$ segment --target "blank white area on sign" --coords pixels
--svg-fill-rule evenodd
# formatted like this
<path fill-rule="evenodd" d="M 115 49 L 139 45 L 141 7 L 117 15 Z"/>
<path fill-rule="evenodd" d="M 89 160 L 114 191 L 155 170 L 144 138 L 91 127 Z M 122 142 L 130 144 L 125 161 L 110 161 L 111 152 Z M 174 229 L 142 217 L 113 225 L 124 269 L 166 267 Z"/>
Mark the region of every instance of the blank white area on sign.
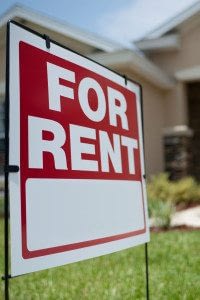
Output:
<path fill-rule="evenodd" d="M 26 182 L 26 199 L 27 221 L 27 245 L 29 250 L 36 250 L 71 244 L 96 239 L 112 236 L 138 230 L 144 228 L 144 223 L 142 191 L 141 182 L 130 181 L 98 180 L 44 179 L 28 179 Z"/>

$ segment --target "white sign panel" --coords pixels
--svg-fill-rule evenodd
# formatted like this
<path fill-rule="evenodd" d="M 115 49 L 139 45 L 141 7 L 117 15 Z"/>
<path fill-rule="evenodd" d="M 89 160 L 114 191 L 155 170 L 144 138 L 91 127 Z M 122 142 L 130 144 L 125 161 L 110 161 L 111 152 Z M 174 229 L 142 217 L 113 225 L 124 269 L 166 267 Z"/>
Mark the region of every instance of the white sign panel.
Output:
<path fill-rule="evenodd" d="M 9 135 L 10 143 L 9 164 L 19 166 L 20 172 L 9 174 L 10 198 L 11 233 L 11 272 L 12 276 L 70 263 L 106 254 L 144 243 L 149 241 L 149 233 L 147 215 L 141 116 L 141 97 L 139 85 L 129 81 L 125 82 L 124 78 L 100 65 L 53 42 L 48 50 L 44 38 L 10 22 L 10 46 L 9 50 L 10 68 L 9 86 L 10 100 L 10 131 Z"/>

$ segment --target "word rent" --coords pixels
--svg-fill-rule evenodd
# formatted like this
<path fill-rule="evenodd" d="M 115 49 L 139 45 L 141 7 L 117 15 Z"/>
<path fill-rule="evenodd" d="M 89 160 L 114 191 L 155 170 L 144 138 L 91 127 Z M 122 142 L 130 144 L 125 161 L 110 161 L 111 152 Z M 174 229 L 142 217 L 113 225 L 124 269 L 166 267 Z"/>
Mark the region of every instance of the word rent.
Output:
<path fill-rule="evenodd" d="M 112 135 L 104 130 L 95 129 L 90 126 L 82 126 L 78 124 L 69 123 L 66 118 L 66 126 L 61 125 L 58 121 L 34 116 L 28 116 L 28 135 L 29 157 L 29 168 L 43 169 L 45 153 L 50 153 L 56 170 L 73 170 L 97 172 L 110 172 L 111 165 L 115 173 L 123 173 L 123 168 L 122 151 L 126 153 L 127 157 L 129 174 L 135 174 L 135 167 L 134 150 L 138 148 L 138 140 L 125 135 L 116 134 L 118 128 L 122 128 L 124 133 L 129 130 L 129 126 L 127 114 L 127 103 L 124 94 L 117 89 L 107 86 L 106 93 L 102 88 L 98 81 L 90 77 L 84 77 L 78 83 L 76 79 L 77 75 L 74 71 L 47 62 L 48 98 L 48 110 L 62 113 L 67 106 L 61 104 L 66 101 L 77 101 L 84 116 L 92 124 L 100 124 L 105 121 L 105 116 L 108 116 L 108 127 L 114 129 Z M 91 92 L 95 95 L 95 108 L 93 107 L 89 96 Z M 50 133 L 51 138 L 46 138 L 45 133 Z"/>

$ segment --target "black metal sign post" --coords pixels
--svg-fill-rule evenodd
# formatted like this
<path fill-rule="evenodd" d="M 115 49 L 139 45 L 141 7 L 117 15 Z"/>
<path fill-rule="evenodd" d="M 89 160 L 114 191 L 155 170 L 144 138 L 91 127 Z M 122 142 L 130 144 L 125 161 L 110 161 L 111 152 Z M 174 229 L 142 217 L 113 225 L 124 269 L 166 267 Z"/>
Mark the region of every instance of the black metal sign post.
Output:
<path fill-rule="evenodd" d="M 8 174 L 5 174 L 5 186 L 4 212 L 5 213 L 4 220 L 4 251 L 5 257 L 4 274 L 4 278 L 3 276 L 4 284 L 5 296 L 5 300 L 9 300 L 9 277 L 10 279 L 9 270 L 9 216 L 8 197 L 8 188 L 6 188 L 6 186 L 8 187 Z"/>
<path fill-rule="evenodd" d="M 12 173 L 19 172 L 19 167 L 14 165 L 9 165 L 9 95 L 10 97 L 9 92 L 10 81 L 9 83 L 10 71 L 10 20 L 7 24 L 6 43 L 6 78 L 5 101 L 5 159 L 4 174 L 5 180 L 4 191 L 4 259 L 5 257 L 4 266 L 4 275 L 2 278 L 4 281 L 4 296 L 5 300 L 9 300 L 9 281 L 11 278 L 11 276 L 9 272 L 9 173 Z"/>
<path fill-rule="evenodd" d="M 150 300 L 149 291 L 149 265 L 148 248 L 148 243 L 145 243 L 144 247 L 145 253 L 145 273 L 146 291 L 146 300 Z M 142 87 L 140 84 L 141 105 L 141 112 L 142 126 L 143 144 L 143 149 L 145 150 L 144 133 L 144 117 L 143 102 L 143 98 Z M 144 165 L 145 171 L 146 173 L 145 162 L 145 151 L 144 153 Z M 145 174 L 143 175 L 144 179 L 146 179 L 146 175 Z"/>
<path fill-rule="evenodd" d="M 9 281 L 10 277 L 9 272 L 9 208 L 8 201 L 9 197 L 8 186 L 8 172 L 5 171 L 5 190 L 4 209 L 4 250 L 5 263 L 4 268 L 4 276 L 3 278 L 4 282 L 5 300 L 9 300 Z"/>
<path fill-rule="evenodd" d="M 9 59 L 10 37 L 10 24 L 9 21 L 7 25 L 6 46 L 6 89 L 5 110 L 5 171 L 4 169 L 5 175 L 5 187 L 4 208 L 4 250 L 5 258 L 4 275 L 5 299 L 5 300 L 9 300 L 9 281 L 10 277 L 9 272 L 9 185 L 8 181 L 9 173 Z"/>
<path fill-rule="evenodd" d="M 149 300 L 150 300 L 149 293 L 149 272 L 148 257 L 148 243 L 145 243 L 145 263 L 146 279 L 146 299 Z"/>

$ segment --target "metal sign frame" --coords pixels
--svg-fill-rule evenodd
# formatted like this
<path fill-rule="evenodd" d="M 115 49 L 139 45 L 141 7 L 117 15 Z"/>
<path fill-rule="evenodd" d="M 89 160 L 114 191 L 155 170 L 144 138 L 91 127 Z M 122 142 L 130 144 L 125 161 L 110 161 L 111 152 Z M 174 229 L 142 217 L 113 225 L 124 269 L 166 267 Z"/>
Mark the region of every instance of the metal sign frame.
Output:
<path fill-rule="evenodd" d="M 71 51 L 70 49 L 69 49 L 50 39 L 46 35 L 42 35 L 14 21 L 9 21 L 7 27 L 7 35 L 6 58 L 6 105 L 5 128 L 6 132 L 5 139 L 6 148 L 5 167 L 5 225 L 5 242 L 4 240 L 5 248 L 5 273 L 4 277 L 5 285 L 5 299 L 8 300 L 9 298 L 9 279 L 16 276 L 11 276 L 9 270 L 9 174 L 19 172 L 19 165 L 10 165 L 9 154 L 10 150 L 9 137 L 10 128 L 9 127 L 9 116 L 10 110 L 9 106 L 10 98 L 10 81 L 9 83 L 10 77 L 10 61 L 9 59 L 10 55 L 9 51 L 10 47 L 10 24 L 13 24 L 42 38 L 46 44 L 46 48 L 49 49 L 50 47 L 50 43 L 53 43 L 58 46 Z M 145 243 L 145 252 L 146 274 L 146 291 L 147 299 L 149 299 L 148 276 L 148 258 L 147 243 Z M 133 83 L 138 85 L 140 91 L 141 109 L 142 114 L 142 89 L 139 83 Z M 128 79 L 124 76 L 125 85 Z M 143 124 L 143 115 L 141 115 L 142 121 Z M 114 74 L 121 75 L 112 71 Z M 105 68 L 110 71 L 108 68 Z M 145 177 L 145 174 L 142 175 Z M 128 80 L 132 82 L 134 81 Z M 77 53 L 73 51 L 72 51 L 72 52 Z M 148 242 L 148 237 L 147 240 Z"/>

